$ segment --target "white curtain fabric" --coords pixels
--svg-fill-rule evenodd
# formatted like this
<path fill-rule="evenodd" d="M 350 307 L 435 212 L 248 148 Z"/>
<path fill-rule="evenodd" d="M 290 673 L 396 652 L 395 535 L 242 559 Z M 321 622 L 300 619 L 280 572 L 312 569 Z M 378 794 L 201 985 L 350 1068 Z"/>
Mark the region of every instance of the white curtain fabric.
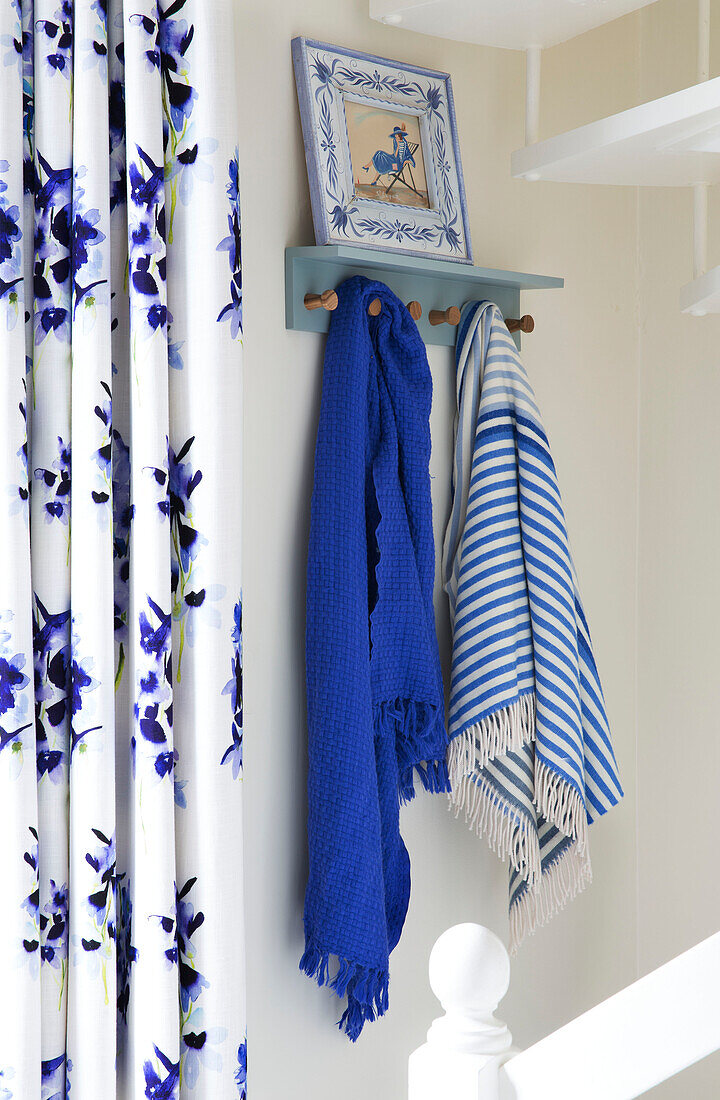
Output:
<path fill-rule="evenodd" d="M 0 1007 L 0 1100 L 110 1100 L 116 1098 L 242 1098 L 246 1096 L 241 818 L 242 726 L 240 542 L 242 298 L 232 0 L 0 0 L 0 939 L 3 955 Z"/>

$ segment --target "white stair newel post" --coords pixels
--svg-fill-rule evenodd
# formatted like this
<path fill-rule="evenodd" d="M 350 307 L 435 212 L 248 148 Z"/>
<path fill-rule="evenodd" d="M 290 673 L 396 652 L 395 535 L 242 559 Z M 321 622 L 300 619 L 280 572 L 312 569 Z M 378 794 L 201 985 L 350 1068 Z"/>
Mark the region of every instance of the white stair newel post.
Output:
<path fill-rule="evenodd" d="M 511 1035 L 506 1025 L 493 1014 L 508 990 L 510 975 L 510 960 L 504 944 L 489 930 L 477 924 L 466 923 L 454 926 L 440 936 L 431 953 L 429 967 L 430 985 L 446 1013 L 430 1026 L 425 1044 L 412 1053 L 409 1060 L 409 1100 L 499 1100 L 497 1070 L 514 1053 Z"/>

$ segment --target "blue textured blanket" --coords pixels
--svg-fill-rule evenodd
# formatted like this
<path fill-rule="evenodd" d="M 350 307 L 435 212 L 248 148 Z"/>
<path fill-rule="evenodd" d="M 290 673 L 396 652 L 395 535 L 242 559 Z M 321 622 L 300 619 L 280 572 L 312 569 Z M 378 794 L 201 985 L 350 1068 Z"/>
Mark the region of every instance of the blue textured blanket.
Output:
<path fill-rule="evenodd" d="M 413 797 L 416 776 L 430 792 L 448 790 L 443 691 L 433 609 L 434 557 L 429 474 L 431 378 L 423 342 L 405 306 L 382 284 L 357 277 L 341 285 L 327 343 L 316 453 L 308 567 L 306 657 L 309 740 L 309 875 L 305 905 L 306 948 L 300 968 L 348 1001 L 340 1025 L 354 1041 L 365 1023 L 387 1009 L 389 955 L 400 938 L 410 894 L 410 860 L 399 833 L 399 804 Z M 368 317 L 368 303 L 378 297 L 383 305 L 378 318 Z"/>
<path fill-rule="evenodd" d="M 573 566 L 555 468 L 532 388 L 498 307 L 482 301 L 464 308 L 457 340 L 457 413 L 453 508 L 446 534 L 443 567 L 453 623 L 453 653 L 449 729 L 451 740 L 449 755 L 453 803 L 510 865 L 510 928 L 512 950 L 591 880 L 587 826 L 619 801 L 622 793 L 595 660 Z"/>

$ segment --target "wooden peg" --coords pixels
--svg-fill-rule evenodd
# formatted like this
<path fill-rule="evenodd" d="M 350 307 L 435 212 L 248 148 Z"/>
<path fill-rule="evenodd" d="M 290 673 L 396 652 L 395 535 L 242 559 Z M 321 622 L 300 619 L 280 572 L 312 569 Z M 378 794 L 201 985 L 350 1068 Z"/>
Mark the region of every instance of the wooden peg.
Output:
<path fill-rule="evenodd" d="M 459 307 L 452 306 L 443 311 L 434 309 L 429 312 L 428 318 L 431 325 L 436 326 L 445 323 L 455 326 L 459 325 L 461 314 Z"/>
<path fill-rule="evenodd" d="M 413 300 L 407 303 L 408 310 L 412 318 L 417 322 L 422 317 L 422 307 L 418 301 Z"/>
<path fill-rule="evenodd" d="M 304 304 L 307 310 L 313 310 L 322 308 L 328 311 L 333 311 L 337 308 L 338 302 L 338 297 L 336 291 L 327 289 L 320 294 L 307 293 L 304 298 Z"/>
<path fill-rule="evenodd" d="M 373 317 L 377 317 L 380 313 L 382 309 L 382 303 L 380 298 L 375 298 L 369 303 L 368 310 L 369 315 Z"/>
<path fill-rule="evenodd" d="M 518 331 L 525 333 L 530 333 L 534 331 L 535 324 L 533 317 L 529 315 L 525 315 L 518 319 L 512 318 L 506 318 L 505 322 L 509 332 L 512 333 Z"/>

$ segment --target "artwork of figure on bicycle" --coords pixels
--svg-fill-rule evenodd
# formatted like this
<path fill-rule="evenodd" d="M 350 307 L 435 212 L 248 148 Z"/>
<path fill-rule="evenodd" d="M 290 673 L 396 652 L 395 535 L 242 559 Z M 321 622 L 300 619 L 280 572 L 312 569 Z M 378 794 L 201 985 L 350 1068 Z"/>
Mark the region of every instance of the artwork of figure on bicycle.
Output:
<path fill-rule="evenodd" d="M 425 209 L 431 209 L 418 115 L 375 106 L 345 97 L 344 102 L 355 194 L 359 198 Z"/>

